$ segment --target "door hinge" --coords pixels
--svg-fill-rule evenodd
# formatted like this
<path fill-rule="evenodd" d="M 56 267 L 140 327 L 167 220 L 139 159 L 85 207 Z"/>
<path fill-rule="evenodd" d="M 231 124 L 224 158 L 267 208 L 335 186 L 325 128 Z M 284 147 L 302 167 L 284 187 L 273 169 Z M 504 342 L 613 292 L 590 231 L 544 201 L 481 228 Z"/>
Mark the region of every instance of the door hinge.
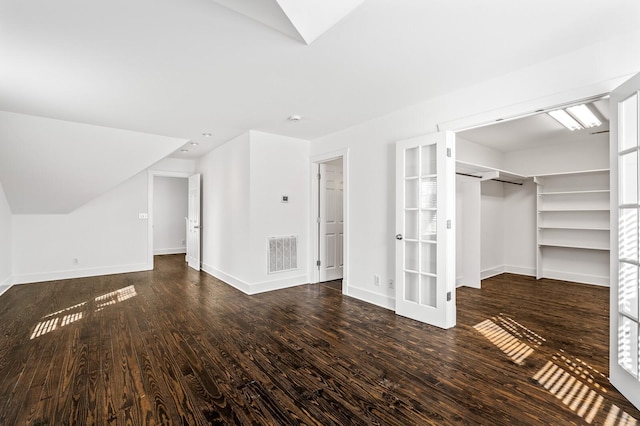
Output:
<path fill-rule="evenodd" d="M 447 158 L 448 156 L 449 158 L 452 157 L 452 152 L 451 148 L 447 148 L 446 151 Z"/>
<path fill-rule="evenodd" d="M 319 172 L 317 175 L 317 179 L 320 180 L 321 180 L 321 175 Z"/>
<path fill-rule="evenodd" d="M 446 224 L 446 228 L 449 229 L 451 229 L 452 225 L 452 221 L 451 220 L 447 220 Z"/>
<path fill-rule="evenodd" d="M 452 295 L 453 294 L 449 291 L 448 293 L 447 291 L 447 301 L 451 301 Z"/>
<path fill-rule="evenodd" d="M 321 223 L 321 218 L 319 217 L 317 217 L 316 221 L 318 224 Z"/>
<path fill-rule="evenodd" d="M 321 261 L 319 260 L 317 260 L 316 265 L 318 267 L 322 266 L 321 265 Z"/>

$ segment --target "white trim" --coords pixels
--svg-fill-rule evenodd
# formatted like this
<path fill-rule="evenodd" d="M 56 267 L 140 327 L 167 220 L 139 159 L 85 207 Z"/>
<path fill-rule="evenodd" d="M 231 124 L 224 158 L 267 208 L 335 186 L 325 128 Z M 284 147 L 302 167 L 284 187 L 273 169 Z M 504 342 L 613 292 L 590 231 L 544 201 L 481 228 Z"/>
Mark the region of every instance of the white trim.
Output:
<path fill-rule="evenodd" d="M 13 283 L 13 281 L 12 276 L 9 276 L 1 282 L 0 283 L 0 295 L 1 295 L 12 287 Z"/>
<path fill-rule="evenodd" d="M 499 275 L 505 272 L 505 266 L 503 265 L 499 265 L 501 266 L 496 266 L 482 270 L 481 271 L 481 280 L 482 280 L 495 276 Z"/>
<path fill-rule="evenodd" d="M 148 270 L 153 270 L 154 266 L 154 259 L 153 261 L 154 251 L 153 222 L 154 216 L 153 212 L 154 198 L 154 179 L 156 176 L 163 177 L 169 177 L 188 178 L 196 173 L 194 172 L 175 172 L 169 171 L 147 170 L 148 174 L 148 206 L 147 210 L 148 214 L 148 226 L 147 249 L 147 264 L 146 266 Z"/>
<path fill-rule="evenodd" d="M 103 267 L 60 271 L 40 273 L 13 276 L 13 284 L 21 284 L 59 280 L 88 277 L 100 276 L 136 272 L 151 270 L 146 263 L 141 264 L 125 265 Z"/>
<path fill-rule="evenodd" d="M 505 265 L 504 268 L 504 272 L 506 273 L 510 273 L 514 274 L 527 276 L 536 277 L 536 268 L 534 267 L 526 267 L 509 265 Z"/>
<path fill-rule="evenodd" d="M 292 287 L 308 283 L 306 275 L 274 280 L 265 281 L 256 283 L 248 283 L 233 276 L 225 273 L 203 262 L 202 267 L 202 271 L 248 295 L 254 295 L 260 293 Z"/>
<path fill-rule="evenodd" d="M 542 278 L 546 278 L 558 280 L 569 281 L 578 283 L 595 285 L 599 286 L 608 287 L 610 286 L 610 276 L 601 276 L 586 274 L 582 274 L 566 272 L 562 271 L 544 270 L 543 273 Z"/>
<path fill-rule="evenodd" d="M 457 132 L 485 126 L 498 122 L 504 122 L 537 114 L 541 112 L 584 101 L 598 99 L 606 96 L 615 88 L 628 79 L 630 75 L 607 80 L 587 86 L 573 89 L 551 95 L 529 100 L 515 104 L 502 107 L 438 124 L 438 131 L 450 130 Z"/>
<path fill-rule="evenodd" d="M 343 212 L 344 224 L 343 231 L 344 235 L 343 244 L 343 267 L 342 290 L 343 294 L 348 294 L 349 281 L 350 225 L 350 217 L 349 177 L 349 148 L 338 150 L 312 156 L 310 158 L 311 165 L 310 169 L 310 192 L 311 196 L 309 218 L 310 216 L 310 226 L 309 251 L 312 255 L 309 260 L 309 264 L 308 283 L 319 283 L 319 272 L 316 263 L 319 255 L 318 250 L 318 237 L 316 217 L 318 205 L 317 167 L 313 167 L 320 163 L 326 162 L 340 158 L 343 160 Z"/>
<path fill-rule="evenodd" d="M 343 293 L 346 295 L 368 303 L 370 303 L 383 308 L 395 311 L 395 297 L 378 293 L 373 292 L 369 290 L 364 289 L 352 286 L 345 286 L 343 281 Z"/>
<path fill-rule="evenodd" d="M 181 254 L 186 254 L 186 248 L 184 247 L 180 247 L 178 248 L 154 249 L 153 251 L 154 255 L 162 255 Z"/>

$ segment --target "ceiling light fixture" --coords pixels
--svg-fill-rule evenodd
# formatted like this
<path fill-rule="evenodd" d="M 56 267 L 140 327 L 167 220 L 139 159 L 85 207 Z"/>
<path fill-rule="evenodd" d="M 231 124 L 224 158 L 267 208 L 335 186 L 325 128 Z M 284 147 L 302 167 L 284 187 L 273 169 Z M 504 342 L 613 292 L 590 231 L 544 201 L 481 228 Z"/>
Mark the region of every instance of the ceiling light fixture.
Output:
<path fill-rule="evenodd" d="M 181 149 L 180 152 L 187 153 L 185 152 L 189 152 L 188 149 Z"/>
<path fill-rule="evenodd" d="M 200 145 L 196 142 L 190 142 L 191 147 L 192 146 L 195 146 Z"/>
<path fill-rule="evenodd" d="M 547 113 L 565 127 L 571 131 L 578 130 L 583 128 L 581 124 L 579 123 L 571 116 L 564 110 L 555 110 Z"/>
<path fill-rule="evenodd" d="M 585 104 L 568 107 L 566 110 L 582 124 L 586 128 L 596 127 L 602 124 L 600 120 L 596 117 L 592 110 Z"/>
<path fill-rule="evenodd" d="M 548 112 L 548 114 L 565 127 L 571 131 L 600 126 L 602 123 L 593 112 L 590 107 L 585 104 L 582 104 Z"/>
<path fill-rule="evenodd" d="M 303 118 L 301 116 L 296 114 L 297 115 L 292 115 L 288 117 L 288 120 L 291 121 L 299 121 Z"/>
<path fill-rule="evenodd" d="M 206 132 L 201 134 L 203 135 L 201 136 L 206 137 L 210 137 L 213 135 L 210 133 Z"/>

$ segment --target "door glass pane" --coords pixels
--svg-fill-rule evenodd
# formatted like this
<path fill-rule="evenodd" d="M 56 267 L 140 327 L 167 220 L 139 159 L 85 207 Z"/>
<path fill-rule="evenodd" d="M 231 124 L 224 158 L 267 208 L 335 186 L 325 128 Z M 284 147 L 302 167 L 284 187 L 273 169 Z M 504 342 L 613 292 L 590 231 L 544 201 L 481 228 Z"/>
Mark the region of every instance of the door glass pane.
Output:
<path fill-rule="evenodd" d="M 417 148 L 413 148 L 405 150 L 405 177 L 414 177 L 418 176 L 419 172 L 419 147 L 415 147 Z"/>
<path fill-rule="evenodd" d="M 436 245 L 431 243 L 421 243 L 421 265 L 420 272 L 427 273 L 436 274 L 437 270 L 436 266 L 437 252 Z"/>
<path fill-rule="evenodd" d="M 404 288 L 405 292 L 404 296 L 406 301 L 415 302 L 413 303 L 418 303 L 419 280 L 419 276 L 417 273 L 405 272 L 405 284 Z"/>
<path fill-rule="evenodd" d="M 619 312 L 626 314 L 636 319 L 638 318 L 638 293 L 639 289 L 638 278 L 638 266 L 621 261 L 619 271 L 619 285 L 618 292 Z"/>
<path fill-rule="evenodd" d="M 423 176 L 432 175 L 436 174 L 437 169 L 436 164 L 436 144 L 432 145 L 424 146 L 422 148 L 421 161 L 422 159 L 422 170 L 421 175 Z"/>
<path fill-rule="evenodd" d="M 620 140 L 619 147 L 620 151 L 634 147 L 638 145 L 638 97 L 636 93 L 619 104 L 619 140 Z"/>
<path fill-rule="evenodd" d="M 421 291 L 420 304 L 426 306 L 437 307 L 437 284 L 436 279 L 437 278 L 425 275 L 421 275 Z"/>
<path fill-rule="evenodd" d="M 638 378 L 638 324 L 623 315 L 619 316 L 618 339 L 618 361 L 619 365 L 635 377 Z"/>
<path fill-rule="evenodd" d="M 418 271 L 419 261 L 418 242 L 405 242 L 405 264 L 404 266 L 405 270 Z"/>
<path fill-rule="evenodd" d="M 437 216 L 435 210 L 427 210 L 425 211 L 420 211 L 420 239 L 423 241 L 435 241 L 436 237 L 437 227 Z"/>
<path fill-rule="evenodd" d="M 404 238 L 411 240 L 418 240 L 418 211 L 404 211 L 405 219 L 405 223 Z"/>
<path fill-rule="evenodd" d="M 418 208 L 418 179 L 405 179 L 405 208 Z"/>
<path fill-rule="evenodd" d="M 638 261 L 638 247 L 639 243 L 638 238 L 638 208 L 628 208 L 626 209 L 620 209 L 619 214 L 618 240 L 619 242 L 619 258 L 624 259 Z"/>
<path fill-rule="evenodd" d="M 420 209 L 431 209 L 437 207 L 437 181 L 435 177 L 431 178 L 422 178 L 420 186 Z"/>
<path fill-rule="evenodd" d="M 620 204 L 638 204 L 638 171 L 637 150 L 623 155 L 620 159 L 619 192 Z"/>

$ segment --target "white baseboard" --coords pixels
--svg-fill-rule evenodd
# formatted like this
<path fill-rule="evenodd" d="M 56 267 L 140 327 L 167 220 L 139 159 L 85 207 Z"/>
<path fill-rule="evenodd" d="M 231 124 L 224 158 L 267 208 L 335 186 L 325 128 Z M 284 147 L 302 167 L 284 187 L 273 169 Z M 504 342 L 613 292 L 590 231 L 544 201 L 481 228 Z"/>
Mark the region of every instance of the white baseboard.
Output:
<path fill-rule="evenodd" d="M 203 263 L 202 270 L 208 274 L 226 283 L 248 295 L 252 295 L 270 291 L 292 287 L 308 283 L 308 277 L 305 275 L 298 276 L 253 283 L 248 283 L 233 276 Z"/>
<path fill-rule="evenodd" d="M 483 280 L 494 276 L 499 275 L 505 272 L 505 268 L 504 264 L 499 266 L 495 266 L 481 271 L 481 280 Z"/>
<path fill-rule="evenodd" d="M 7 278 L 0 282 L 0 295 L 1 295 L 5 292 L 11 287 L 13 283 L 12 276 L 8 276 Z"/>
<path fill-rule="evenodd" d="M 158 249 L 154 249 L 154 255 L 161 255 L 182 254 L 186 254 L 186 248 L 184 247 L 181 247 L 177 248 L 172 248 Z"/>
<path fill-rule="evenodd" d="M 347 285 L 344 289 L 343 293 L 351 297 L 353 297 L 362 301 L 369 303 L 391 310 L 395 310 L 395 297 L 389 296 L 363 289 Z"/>
<path fill-rule="evenodd" d="M 535 277 L 536 275 L 536 268 L 532 267 L 524 267 L 509 265 L 505 265 L 504 268 L 504 272 L 509 273 L 517 274 L 520 275 L 531 276 Z"/>
<path fill-rule="evenodd" d="M 608 287 L 610 286 L 610 277 L 599 276 L 586 274 L 582 274 L 559 271 L 545 270 L 543 274 L 543 278 L 547 278 L 574 282 L 586 284 L 590 284 L 599 286 Z"/>
<path fill-rule="evenodd" d="M 13 277 L 13 284 L 21 284 L 69 279 L 127 273 L 153 270 L 146 262 L 142 264 L 124 265 L 95 268 L 79 269 L 31 274 L 17 275 Z"/>

